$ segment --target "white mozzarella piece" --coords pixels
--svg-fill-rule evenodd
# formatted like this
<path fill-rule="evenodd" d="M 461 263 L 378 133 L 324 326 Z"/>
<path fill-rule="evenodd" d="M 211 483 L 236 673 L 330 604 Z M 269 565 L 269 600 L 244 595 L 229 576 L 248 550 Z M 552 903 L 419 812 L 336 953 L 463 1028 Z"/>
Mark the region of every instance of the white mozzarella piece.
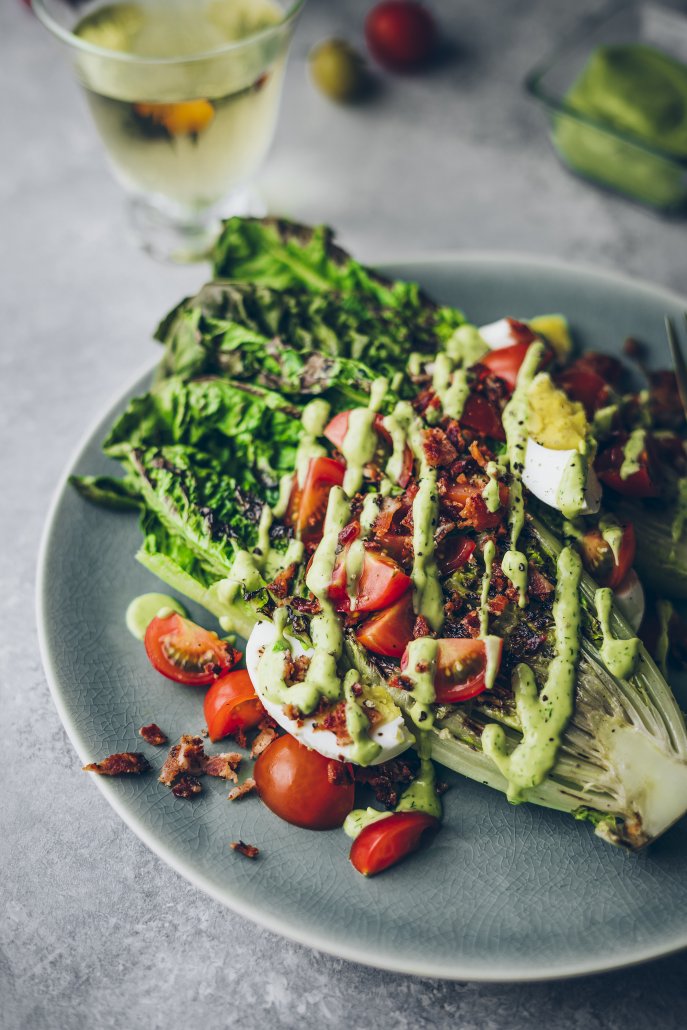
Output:
<path fill-rule="evenodd" d="M 527 444 L 522 481 L 529 491 L 545 503 L 559 510 L 558 493 L 565 472 L 570 461 L 576 452 L 572 450 L 556 450 L 542 446 L 530 437 Z M 602 487 L 593 469 L 590 465 L 587 477 L 584 506 L 580 514 L 593 514 L 599 511 L 602 492 Z"/>
<path fill-rule="evenodd" d="M 276 632 L 271 622 L 260 622 L 254 628 L 248 639 L 245 653 L 247 669 L 255 690 L 268 713 L 281 727 L 306 746 L 333 760 L 352 761 L 351 753 L 354 746 L 342 744 L 332 730 L 317 728 L 315 718 L 309 715 L 298 721 L 288 717 L 280 705 L 270 700 L 260 689 L 258 671 L 260 661 L 266 647 L 272 647 Z M 372 732 L 372 739 L 381 746 L 381 752 L 371 764 L 376 765 L 388 761 L 405 751 L 413 742 L 413 736 L 408 730 L 400 713 L 396 718 L 376 725 Z M 304 648 L 298 640 L 287 637 L 294 657 L 312 656 L 314 650 Z"/>
<path fill-rule="evenodd" d="M 479 327 L 479 333 L 482 338 L 488 347 L 492 350 L 502 349 L 514 345 L 518 340 L 508 319 L 502 318 L 492 323 Z"/>
<path fill-rule="evenodd" d="M 645 597 L 642 585 L 637 574 L 634 569 L 630 569 L 620 585 L 614 592 L 614 599 L 620 610 L 634 631 L 638 630 L 643 618 L 645 609 Z"/>

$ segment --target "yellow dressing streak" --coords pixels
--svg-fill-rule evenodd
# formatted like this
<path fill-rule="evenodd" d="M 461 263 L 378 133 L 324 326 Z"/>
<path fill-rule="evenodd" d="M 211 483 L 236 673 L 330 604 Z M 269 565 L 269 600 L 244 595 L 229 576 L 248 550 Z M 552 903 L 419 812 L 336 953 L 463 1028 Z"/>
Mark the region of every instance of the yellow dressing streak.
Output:
<path fill-rule="evenodd" d="M 594 603 L 597 611 L 597 616 L 601 627 L 603 638 L 600 654 L 606 666 L 613 676 L 624 679 L 631 675 L 635 666 L 639 650 L 640 642 L 638 638 L 620 639 L 614 638 L 610 625 L 610 617 L 613 599 L 613 591 L 609 588 L 598 588 L 595 593 Z"/>
<path fill-rule="evenodd" d="M 565 546 L 558 557 L 556 590 L 553 610 L 555 639 L 555 656 L 550 664 L 545 685 L 539 694 L 534 676 L 530 668 L 523 664 L 518 665 L 513 675 L 513 688 L 517 712 L 522 730 L 522 739 L 509 754 L 503 727 L 495 724 L 486 726 L 482 735 L 482 748 L 508 781 L 507 797 L 513 804 L 523 800 L 523 792 L 540 784 L 554 765 L 562 734 L 573 711 L 576 674 L 579 657 L 580 609 L 578 592 L 581 573 L 581 562 L 576 550 Z"/>

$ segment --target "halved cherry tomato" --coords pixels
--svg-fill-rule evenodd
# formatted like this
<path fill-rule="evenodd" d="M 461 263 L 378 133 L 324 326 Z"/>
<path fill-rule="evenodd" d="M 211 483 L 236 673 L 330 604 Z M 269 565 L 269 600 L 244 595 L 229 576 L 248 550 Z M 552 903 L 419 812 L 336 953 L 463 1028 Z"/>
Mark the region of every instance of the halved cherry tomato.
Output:
<path fill-rule="evenodd" d="M 613 589 L 618 587 L 633 564 L 636 551 L 636 539 L 633 524 L 625 524 L 623 531 L 617 562 L 609 543 L 604 539 L 600 530 L 596 528 L 587 531 L 579 542 L 583 563 L 587 571 L 601 586 Z"/>
<path fill-rule="evenodd" d="M 507 384 L 511 391 L 515 389 L 518 373 L 531 344 L 530 342 L 519 342 L 507 347 L 492 350 L 487 355 L 480 359 L 479 364 L 488 369 L 493 374 L 503 380 Z"/>
<path fill-rule="evenodd" d="M 501 441 L 506 440 L 500 413 L 495 404 L 482 394 L 472 393 L 467 398 L 460 420 L 461 424 L 481 435 Z"/>
<path fill-rule="evenodd" d="M 612 393 L 610 385 L 598 373 L 587 367 L 571 366 L 562 373 L 557 379 L 557 384 L 567 395 L 572 400 L 583 404 L 587 418 L 592 418 L 594 413 L 609 403 Z"/>
<path fill-rule="evenodd" d="M 437 561 L 442 575 L 449 575 L 461 568 L 468 562 L 476 548 L 476 541 L 462 534 L 453 533 L 440 542 L 437 548 Z"/>
<path fill-rule="evenodd" d="M 219 678 L 207 691 L 204 701 L 204 715 L 210 739 L 214 742 L 238 730 L 246 730 L 255 727 L 266 714 L 263 706 L 256 694 L 247 670 L 235 670 Z"/>
<path fill-rule="evenodd" d="M 399 599 L 408 589 L 411 584 L 411 579 L 391 557 L 377 551 L 365 550 L 361 574 L 357 583 L 357 592 L 354 606 L 356 611 L 367 612 L 384 609 Z M 345 547 L 334 566 L 331 583 L 328 592 L 338 611 L 351 611 L 351 604 L 347 589 L 346 560 L 349 548 Z"/>
<path fill-rule="evenodd" d="M 376 875 L 399 862 L 417 849 L 439 830 L 440 824 L 438 819 L 421 811 L 396 812 L 363 828 L 351 847 L 350 860 L 356 870 L 366 876 Z"/>
<path fill-rule="evenodd" d="M 388 657 L 401 658 L 408 644 L 413 638 L 413 630 L 416 617 L 413 605 L 412 591 L 407 591 L 403 597 L 387 608 L 370 617 L 356 629 L 356 637 L 359 643 L 373 653 Z"/>
<path fill-rule="evenodd" d="M 638 459 L 639 470 L 625 478 L 621 477 L 620 471 L 624 458 L 624 444 L 616 444 L 603 451 L 597 456 L 594 467 L 600 480 L 606 485 L 621 495 L 635 498 L 656 497 L 661 494 L 651 441 L 647 437 L 647 446 Z"/>
<path fill-rule="evenodd" d="M 287 519 L 294 528 L 306 546 L 317 544 L 321 538 L 324 519 L 326 513 L 329 494 L 333 486 L 342 486 L 346 467 L 342 463 L 327 457 L 319 457 L 310 460 L 302 490 L 298 485 L 297 479 L 294 480 L 294 485 L 289 504 Z"/>
<path fill-rule="evenodd" d="M 348 431 L 350 411 L 343 411 L 334 416 L 334 417 L 325 428 L 323 435 L 340 451 L 342 451 L 343 442 Z M 413 455 L 410 447 L 405 446 L 401 472 L 398 478 L 398 484 L 404 488 L 407 484 L 413 471 Z M 383 422 L 383 416 L 376 414 L 374 422 L 374 429 L 382 441 L 390 448 L 392 447 L 392 439 Z"/>
<path fill-rule="evenodd" d="M 435 679 L 435 687 L 436 701 L 441 704 L 458 703 L 475 697 L 485 689 L 485 678 L 487 662 L 487 655 L 485 641 L 478 638 L 445 638 L 437 641 L 438 646 Z M 502 652 L 502 642 L 499 641 L 496 662 L 500 664 Z M 401 670 L 407 666 L 407 652 L 401 660 Z"/>
<path fill-rule="evenodd" d="M 468 521 L 479 532 L 495 528 L 502 522 L 504 512 L 508 506 L 509 491 L 506 485 L 499 482 L 499 490 L 500 508 L 493 512 L 489 511 L 482 496 L 483 485 L 467 482 L 454 482 L 448 488 L 445 495 L 447 501 L 460 507 L 462 511 L 470 500 L 471 502 Z"/>
<path fill-rule="evenodd" d="M 191 621 L 174 612 L 164 618 L 156 617 L 149 623 L 144 640 L 145 648 L 149 659 L 156 670 L 171 680 L 188 685 L 206 685 L 211 683 L 219 676 L 231 669 L 241 659 L 241 654 L 215 633 L 204 629 Z"/>
<path fill-rule="evenodd" d="M 317 752 L 306 747 L 287 734 L 274 741 L 258 758 L 254 767 L 254 775 L 259 795 L 268 808 L 285 821 L 304 828 L 316 830 L 332 829 L 341 826 L 354 805 L 354 783 L 347 769 L 340 782 L 332 782 L 327 769 L 333 763 Z"/>

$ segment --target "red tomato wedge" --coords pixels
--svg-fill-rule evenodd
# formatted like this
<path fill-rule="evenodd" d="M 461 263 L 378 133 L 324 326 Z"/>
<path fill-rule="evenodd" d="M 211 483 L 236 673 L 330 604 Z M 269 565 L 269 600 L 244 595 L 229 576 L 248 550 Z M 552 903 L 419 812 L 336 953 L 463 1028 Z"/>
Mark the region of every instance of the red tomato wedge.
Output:
<path fill-rule="evenodd" d="M 265 709 L 256 694 L 247 670 L 235 670 L 219 678 L 207 691 L 204 702 L 204 715 L 210 739 L 214 742 L 238 730 L 246 730 L 255 727 L 265 715 Z"/>
<path fill-rule="evenodd" d="M 505 441 L 505 434 L 499 410 L 488 398 L 481 394 L 471 393 L 467 399 L 460 420 L 461 425 L 467 427 L 480 435 L 501 441 Z"/>
<path fill-rule="evenodd" d="M 625 478 L 621 477 L 620 471 L 624 458 L 624 446 L 620 444 L 613 445 L 600 453 L 597 457 L 594 467 L 601 482 L 621 495 L 634 498 L 657 497 L 661 493 L 651 444 L 647 438 L 647 446 L 638 459 L 639 469 Z"/>
<path fill-rule="evenodd" d="M 455 482 L 449 486 L 446 492 L 446 500 L 459 507 L 462 517 L 479 532 L 496 528 L 501 524 L 508 504 L 509 492 L 508 487 L 499 482 L 499 490 L 500 508 L 493 512 L 489 511 L 482 496 L 483 485 L 467 482 Z"/>
<path fill-rule="evenodd" d="M 346 467 L 342 463 L 327 457 L 319 457 L 310 460 L 302 490 L 298 485 L 297 479 L 294 480 L 294 486 L 289 504 L 288 521 L 294 528 L 306 546 L 316 545 L 320 540 L 330 492 L 333 486 L 342 486 Z"/>
<path fill-rule="evenodd" d="M 395 603 L 411 586 L 411 579 L 391 557 L 377 551 L 365 550 L 361 574 L 357 582 L 354 610 L 362 612 L 380 611 Z M 328 594 L 339 612 L 351 611 L 351 603 L 347 590 L 346 563 L 349 545 L 342 552 L 334 568 Z"/>
<path fill-rule="evenodd" d="M 437 664 L 434 684 L 437 703 L 443 704 L 456 703 L 471 699 L 481 693 L 485 688 L 485 677 L 487 665 L 487 653 L 485 640 L 477 638 L 447 638 L 438 640 Z M 498 649 L 492 659 L 499 667 L 502 654 L 502 641 L 492 636 L 493 646 Z M 401 661 L 401 670 L 407 666 L 407 651 Z"/>
<path fill-rule="evenodd" d="M 376 875 L 396 864 L 416 850 L 438 831 L 440 824 L 438 819 L 421 811 L 396 812 L 363 828 L 351 847 L 350 860 L 356 870 L 366 876 Z"/>
<path fill-rule="evenodd" d="M 358 642 L 368 650 L 376 654 L 389 657 L 400 658 L 409 642 L 413 639 L 413 630 L 416 617 L 413 605 L 412 593 L 409 589 L 402 598 L 384 610 L 373 615 L 357 628 L 356 635 Z"/>
<path fill-rule="evenodd" d="M 487 368 L 493 374 L 506 382 L 510 390 L 514 390 L 519 370 L 531 345 L 531 342 L 519 342 L 507 347 L 492 350 L 487 355 L 480 359 L 479 364 Z"/>
<path fill-rule="evenodd" d="M 144 643 L 149 660 L 156 670 L 173 681 L 187 685 L 206 685 L 212 683 L 217 677 L 230 670 L 241 659 L 241 654 L 215 633 L 207 630 L 174 612 L 164 618 L 156 617 L 149 624 L 145 634 Z"/>
<path fill-rule="evenodd" d="M 324 430 L 324 436 L 341 452 L 342 447 L 348 428 L 350 411 L 339 412 L 329 423 Z M 407 484 L 413 471 L 413 455 L 411 449 L 406 445 L 401 471 L 397 483 L 404 488 Z M 383 443 L 391 449 L 392 441 L 390 434 L 383 424 L 383 416 L 376 414 L 374 424 L 375 430 Z"/>
<path fill-rule="evenodd" d="M 633 564 L 636 551 L 636 539 L 633 524 L 627 524 L 622 527 L 622 536 L 617 561 L 610 545 L 604 538 L 600 530 L 596 528 L 585 533 L 579 543 L 583 564 L 591 576 L 603 587 L 618 588 Z"/>
<path fill-rule="evenodd" d="M 268 808 L 285 821 L 307 829 L 324 830 L 340 827 L 354 805 L 354 784 L 346 766 L 332 761 L 303 745 L 287 734 L 274 741 L 258 758 L 254 767 L 254 775 L 259 795 Z M 329 766 L 334 766 L 339 775 L 335 777 L 330 776 Z"/>

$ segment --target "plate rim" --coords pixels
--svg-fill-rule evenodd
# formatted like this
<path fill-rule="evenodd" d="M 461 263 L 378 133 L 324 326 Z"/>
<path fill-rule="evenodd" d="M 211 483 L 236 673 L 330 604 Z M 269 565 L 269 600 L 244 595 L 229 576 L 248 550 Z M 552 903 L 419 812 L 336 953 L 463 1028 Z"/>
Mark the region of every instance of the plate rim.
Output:
<path fill-rule="evenodd" d="M 150 850 L 187 881 L 242 917 L 271 932 L 309 948 L 352 962 L 389 972 L 437 980 L 494 983 L 530 983 L 573 978 L 626 968 L 666 956 L 687 948 L 687 923 L 682 933 L 662 943 L 637 948 L 614 958 L 566 962 L 551 968 L 540 968 L 524 973 L 522 969 L 494 968 L 493 962 L 481 958 L 473 968 L 441 965 L 435 960 L 396 958 L 330 941 L 321 931 L 299 932 L 298 927 L 274 914 L 257 910 L 229 886 L 219 888 L 154 834 L 121 800 L 114 785 L 101 777 L 90 777 L 120 818 Z M 38 551 L 36 574 L 36 622 L 40 657 L 52 699 L 62 724 L 80 760 L 86 762 L 89 756 L 77 729 L 67 710 L 57 669 L 53 662 L 48 642 L 46 600 L 47 561 L 59 506 L 69 487 L 69 477 L 103 421 L 112 417 L 121 406 L 122 398 L 132 391 L 146 375 L 150 375 L 158 364 L 158 357 L 140 366 L 126 383 L 113 391 L 111 398 L 91 420 L 72 449 L 55 485 L 47 508 Z M 426 265 L 481 265 L 512 264 L 604 280 L 683 307 L 687 311 L 687 297 L 672 289 L 639 277 L 588 263 L 531 255 L 523 251 L 447 250 L 437 252 L 420 251 L 397 258 L 381 256 L 366 263 L 374 267 L 401 269 Z"/>

